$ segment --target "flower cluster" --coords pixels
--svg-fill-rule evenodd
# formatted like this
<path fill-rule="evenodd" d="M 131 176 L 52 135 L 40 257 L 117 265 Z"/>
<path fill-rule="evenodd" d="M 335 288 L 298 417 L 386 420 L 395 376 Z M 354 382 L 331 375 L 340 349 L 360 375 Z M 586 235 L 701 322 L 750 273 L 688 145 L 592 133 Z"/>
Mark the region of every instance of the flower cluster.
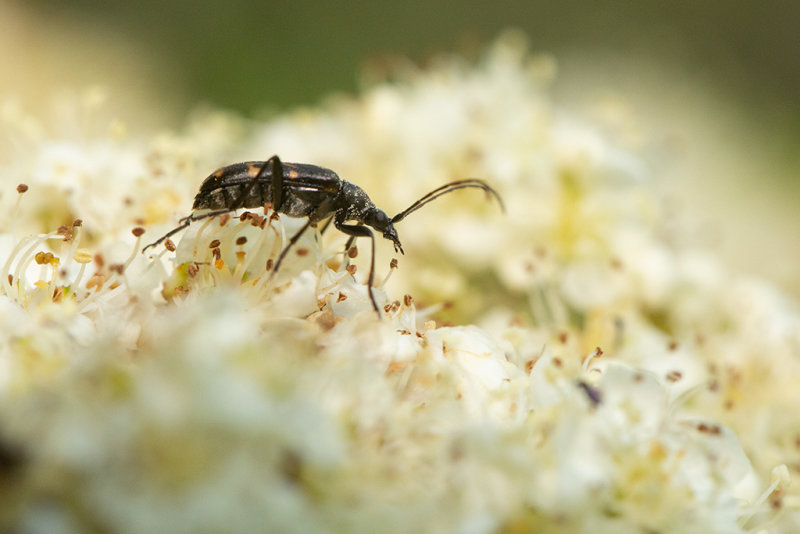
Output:
<path fill-rule="evenodd" d="M 2 168 L 0 255 L 0 526 L 18 531 L 211 531 L 704 532 L 796 531 L 800 521 L 790 475 L 797 467 L 800 313 L 769 285 L 732 273 L 680 231 L 663 208 L 645 158 L 606 131 L 557 110 L 546 91 L 555 69 L 551 59 L 529 55 L 516 35 L 499 40 L 476 66 L 451 57 L 424 72 L 402 71 L 399 81 L 377 85 L 356 99 L 338 100 L 252 125 L 225 113 L 198 114 L 184 131 L 132 140 L 118 128 L 57 131 L 58 125 L 31 125 L 20 111 L 6 105 L 3 117 L 20 150 Z M 203 219 L 144 254 L 140 251 L 185 215 L 202 177 L 223 164 L 278 155 L 284 160 L 322 164 L 364 188 L 391 216 L 444 181 L 480 176 L 501 191 L 507 213 L 475 191 L 460 191 L 421 209 L 398 226 L 407 256 L 389 256 L 392 246 L 378 237 L 374 294 L 382 308 L 377 319 L 366 290 L 370 242 L 344 252 L 346 236 L 308 231 L 289 252 L 279 271 L 273 269 L 284 243 L 304 222 L 259 209 Z M 77 116 L 99 115 L 97 95 L 74 103 Z"/>

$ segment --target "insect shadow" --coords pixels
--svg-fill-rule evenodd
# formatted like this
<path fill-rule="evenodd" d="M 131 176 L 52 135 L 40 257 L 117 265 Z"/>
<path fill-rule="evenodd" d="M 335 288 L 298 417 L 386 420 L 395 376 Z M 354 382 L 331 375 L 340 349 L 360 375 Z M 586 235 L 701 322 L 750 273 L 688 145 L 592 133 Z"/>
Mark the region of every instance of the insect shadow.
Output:
<path fill-rule="evenodd" d="M 380 318 L 380 312 L 372 292 L 375 257 L 375 241 L 372 229 L 382 233 L 383 237 L 393 242 L 396 252 L 404 253 L 394 225 L 433 200 L 459 189 L 477 188 L 496 198 L 504 211 L 503 203 L 498 193 L 483 180 L 467 179 L 450 182 L 431 191 L 391 218 L 377 207 L 362 188 L 340 178 L 333 170 L 309 164 L 282 162 L 276 154 L 266 161 L 243 162 L 226 166 L 214 172 L 203 181 L 193 203 L 191 215 L 180 219 L 179 225 L 154 242 L 144 247 L 142 252 L 161 243 L 193 222 L 244 208 L 271 207 L 274 211 L 292 217 L 306 217 L 307 221 L 287 242 L 273 266 L 270 278 L 274 277 L 287 254 L 309 227 L 327 219 L 322 232 L 333 222 L 336 228 L 350 237 L 345 247 L 346 252 L 357 237 L 369 237 L 372 243 L 370 266 L 367 283 L 368 294 L 373 308 Z M 197 215 L 196 210 L 212 210 Z M 346 224 L 353 220 L 358 224 Z"/>

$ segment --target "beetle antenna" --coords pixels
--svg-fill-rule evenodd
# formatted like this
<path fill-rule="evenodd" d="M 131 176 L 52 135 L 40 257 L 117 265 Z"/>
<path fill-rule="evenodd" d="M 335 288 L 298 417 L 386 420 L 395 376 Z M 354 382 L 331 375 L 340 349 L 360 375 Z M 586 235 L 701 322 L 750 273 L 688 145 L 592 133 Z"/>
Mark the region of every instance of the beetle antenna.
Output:
<path fill-rule="evenodd" d="M 442 196 L 457 190 L 467 188 L 477 188 L 486 191 L 487 196 L 494 196 L 500 205 L 501 209 L 505 212 L 505 207 L 501 198 L 497 192 L 484 181 L 476 179 L 466 179 L 448 183 L 441 186 L 428 193 L 416 201 L 405 210 L 392 217 L 391 222 L 394 223 L 401 221 L 410 214 L 436 199 Z"/>

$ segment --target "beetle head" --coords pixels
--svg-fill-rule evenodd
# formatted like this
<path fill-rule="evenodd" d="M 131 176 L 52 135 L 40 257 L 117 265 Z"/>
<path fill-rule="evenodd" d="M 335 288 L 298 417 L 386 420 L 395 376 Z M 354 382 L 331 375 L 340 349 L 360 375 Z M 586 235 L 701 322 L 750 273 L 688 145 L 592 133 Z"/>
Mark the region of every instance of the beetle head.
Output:
<path fill-rule="evenodd" d="M 393 242 L 395 251 L 404 254 L 398 235 L 390 218 L 381 210 L 377 208 L 368 213 L 369 214 L 365 218 L 364 223 L 378 231 L 383 232 L 383 237 Z"/>

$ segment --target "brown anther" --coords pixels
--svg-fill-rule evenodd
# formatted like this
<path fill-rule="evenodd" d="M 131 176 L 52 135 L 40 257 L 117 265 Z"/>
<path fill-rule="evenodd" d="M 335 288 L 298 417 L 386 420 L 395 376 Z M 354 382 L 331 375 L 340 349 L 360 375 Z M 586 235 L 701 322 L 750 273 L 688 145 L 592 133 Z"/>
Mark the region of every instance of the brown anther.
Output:
<path fill-rule="evenodd" d="M 258 226 L 260 229 L 264 229 L 267 223 L 268 219 L 265 217 L 261 217 L 260 220 L 260 222 Z"/>
<path fill-rule="evenodd" d="M 25 193 L 29 189 L 28 185 L 22 183 L 18 185 L 16 189 L 19 194 L 21 194 Z"/>
<path fill-rule="evenodd" d="M 525 370 L 527 374 L 530 374 L 536 362 L 536 359 L 532 359 L 525 362 Z"/>
<path fill-rule="evenodd" d="M 98 253 L 94 255 L 94 261 L 98 268 L 102 268 L 105 264 L 105 260 L 104 256 L 100 253 Z"/>
<path fill-rule="evenodd" d="M 598 346 L 597 346 L 595 350 L 596 354 L 595 353 L 595 357 L 599 357 L 603 355 L 604 353 L 602 349 Z"/>
<path fill-rule="evenodd" d="M 675 341 L 671 341 L 668 345 L 668 350 L 673 351 L 675 351 L 678 347 L 678 343 Z"/>
<path fill-rule="evenodd" d="M 357 246 L 352 246 L 352 247 L 348 249 L 347 254 L 349 258 L 356 258 L 358 254 L 358 250 Z"/>
<path fill-rule="evenodd" d="M 413 301 L 413 297 L 409 294 L 405 294 L 403 298 L 403 303 L 406 307 L 410 307 L 412 305 Z"/>
<path fill-rule="evenodd" d="M 668 372 L 666 376 L 666 379 L 671 382 L 675 382 L 679 381 L 682 377 L 682 372 L 675 370 Z"/>
<path fill-rule="evenodd" d="M 245 236 L 241 236 L 236 239 L 236 245 L 243 245 L 247 242 L 247 238 Z"/>
<path fill-rule="evenodd" d="M 703 423 L 705 422 L 699 422 L 696 427 L 699 432 L 714 435 L 721 435 L 721 429 L 718 425 Z"/>
<path fill-rule="evenodd" d="M 274 265 L 274 260 L 270 258 L 270 259 L 267 260 L 265 269 L 267 270 L 265 271 L 271 271 Z"/>
<path fill-rule="evenodd" d="M 87 281 L 86 286 L 86 290 L 94 288 L 101 289 L 106 280 L 106 276 L 99 274 L 101 273 L 96 273 Z"/>
<path fill-rule="evenodd" d="M 348 265 L 346 268 L 347 272 L 353 275 L 356 273 L 357 269 L 358 268 L 354 265 Z"/>
<path fill-rule="evenodd" d="M 83 223 L 82 219 L 77 218 L 75 219 L 74 219 L 72 223 L 72 227 L 81 227 Z"/>
<path fill-rule="evenodd" d="M 133 220 L 133 222 L 138 226 L 144 226 L 146 222 L 145 219 L 141 218 L 142 217 L 138 217 Z"/>
<path fill-rule="evenodd" d="M 392 302 L 391 306 L 391 310 L 393 311 L 397 311 L 401 305 L 401 304 L 399 300 L 396 300 Z"/>
<path fill-rule="evenodd" d="M 124 264 L 113 264 L 109 265 L 109 270 L 116 273 L 120 275 L 123 274 L 124 270 Z"/>
<path fill-rule="evenodd" d="M 279 214 L 277 212 L 273 211 L 270 216 L 270 220 L 273 221 L 278 221 L 280 218 Z"/>
<path fill-rule="evenodd" d="M 42 265 L 43 265 L 49 262 L 48 261 L 47 255 L 50 254 L 50 257 L 52 257 L 51 253 L 46 253 L 42 251 L 41 251 L 37 253 L 36 254 L 34 258 L 34 259 L 37 264 Z"/>
<path fill-rule="evenodd" d="M 270 201 L 271 202 L 266 202 L 263 207 L 264 212 L 265 216 L 267 212 L 272 209 L 273 205 L 274 204 Z"/>
<path fill-rule="evenodd" d="M 552 359 L 552 362 L 554 366 L 559 368 L 563 367 L 563 362 L 560 358 L 556 357 Z"/>
<path fill-rule="evenodd" d="M 392 258 L 392 259 L 390 262 L 390 269 L 396 269 L 398 266 L 398 261 L 396 258 Z"/>
<path fill-rule="evenodd" d="M 388 313 L 391 309 L 391 304 L 386 304 L 383 308 L 385 312 L 387 312 Z"/>
<path fill-rule="evenodd" d="M 197 263 L 192 263 L 186 266 L 186 273 L 188 276 L 193 278 L 197 275 L 199 271 L 199 267 Z"/>
<path fill-rule="evenodd" d="M 231 215 L 228 213 L 226 213 L 221 215 L 219 219 L 219 223 L 220 227 L 223 227 L 227 225 L 231 218 Z"/>
<path fill-rule="evenodd" d="M 251 226 L 255 227 L 259 227 L 259 228 L 263 226 L 265 218 L 259 215 L 255 214 L 251 217 Z"/>
<path fill-rule="evenodd" d="M 109 285 L 109 289 L 115 289 L 121 285 L 117 282 L 114 282 Z"/>
<path fill-rule="evenodd" d="M 560 332 L 558 336 L 559 341 L 563 344 L 566 344 L 569 338 L 569 336 L 567 332 Z"/>
<path fill-rule="evenodd" d="M 239 218 L 241 222 L 244 222 L 248 220 L 252 217 L 253 214 L 250 212 L 246 211 L 242 213 Z"/>
<path fill-rule="evenodd" d="M 212 249 L 217 248 L 220 246 L 220 242 L 218 239 L 214 239 L 209 243 L 208 247 Z"/>
<path fill-rule="evenodd" d="M 73 238 L 72 227 L 60 226 L 57 230 L 58 234 L 63 236 L 63 241 L 70 242 Z"/>
<path fill-rule="evenodd" d="M 176 250 L 176 246 L 172 240 L 168 238 L 164 240 L 164 245 L 165 247 L 168 251 L 173 252 Z"/>
<path fill-rule="evenodd" d="M 340 291 L 338 294 L 338 296 L 336 302 L 341 302 L 347 299 L 347 295 Z"/>
<path fill-rule="evenodd" d="M 135 237 L 139 237 L 145 233 L 145 229 L 140 226 L 138 226 L 132 229 L 132 233 Z"/>
<path fill-rule="evenodd" d="M 53 293 L 52 300 L 55 302 L 59 302 L 62 300 L 64 293 L 64 287 L 62 286 L 56 286 Z"/>
<path fill-rule="evenodd" d="M 13 285 L 13 276 L 12 274 L 8 274 L 8 283 L 10 286 Z"/>
<path fill-rule="evenodd" d="M 307 248 L 297 248 L 296 250 L 296 254 L 301 257 L 304 257 L 308 255 L 309 251 Z"/>
<path fill-rule="evenodd" d="M 219 247 L 216 247 L 212 249 L 212 254 L 215 259 L 217 261 L 221 259 L 221 252 Z"/>

